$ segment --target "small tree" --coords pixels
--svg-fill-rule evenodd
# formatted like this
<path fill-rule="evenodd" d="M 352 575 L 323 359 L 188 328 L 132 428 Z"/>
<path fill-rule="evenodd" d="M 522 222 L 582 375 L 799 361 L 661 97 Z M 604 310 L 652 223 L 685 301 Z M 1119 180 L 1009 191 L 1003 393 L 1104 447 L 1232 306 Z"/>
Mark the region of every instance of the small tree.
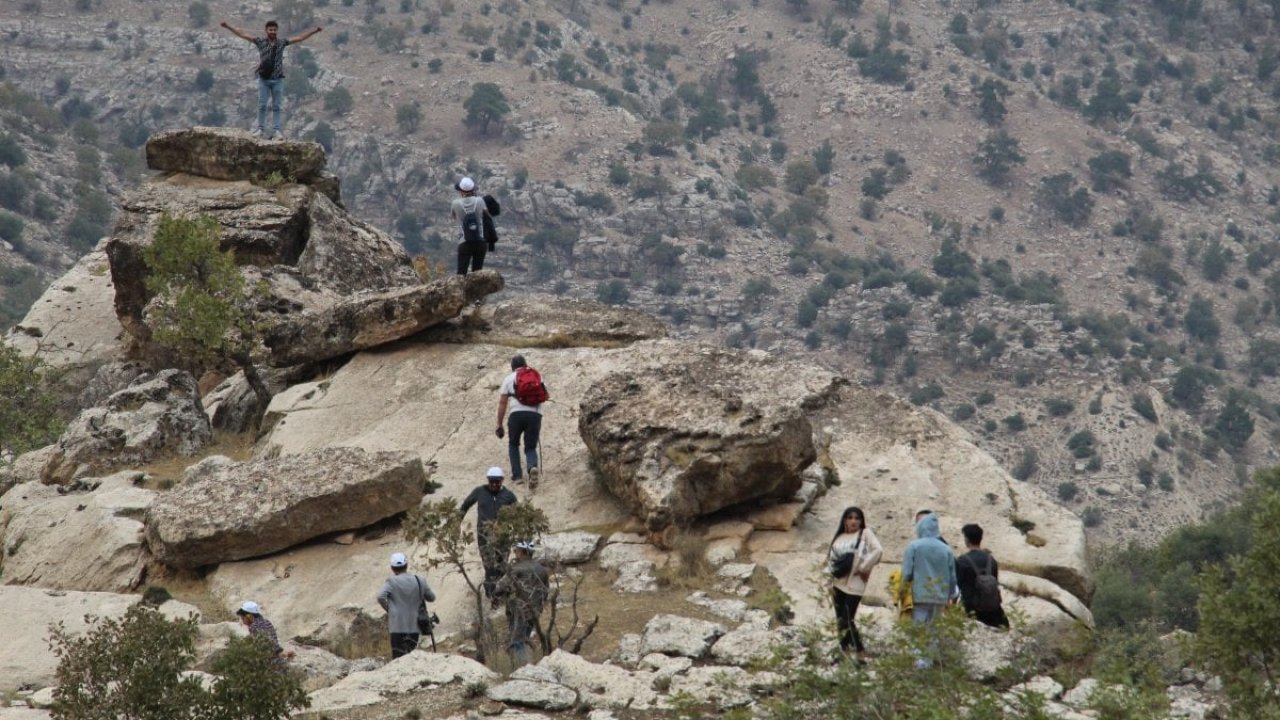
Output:
<path fill-rule="evenodd" d="M 421 110 L 417 103 L 406 103 L 397 107 L 396 114 L 396 122 L 402 132 L 406 134 L 412 134 L 416 132 L 420 125 L 422 117 Z"/>
<path fill-rule="evenodd" d="M 990 184 L 999 185 L 1006 182 L 1013 167 L 1025 163 L 1025 158 L 1020 152 L 1019 141 L 1002 130 L 990 134 L 979 143 L 977 153 L 973 159 L 978 175 Z"/>
<path fill-rule="evenodd" d="M 465 120 L 468 125 L 477 126 L 481 134 L 487 134 L 491 124 L 501 124 L 504 118 L 510 111 L 509 102 L 497 84 L 485 82 L 473 84 L 472 94 L 464 101 L 463 107 L 467 114 Z"/>
<path fill-rule="evenodd" d="M 996 126 L 1002 123 L 1007 113 L 1007 109 L 1003 101 L 1012 92 L 1006 84 L 998 80 L 987 78 L 979 88 L 980 97 L 979 104 L 979 117 L 989 125 Z"/>
<path fill-rule="evenodd" d="M 335 87 L 326 94 L 324 100 L 324 109 L 334 115 L 339 116 L 345 115 L 351 112 L 354 107 L 354 101 L 350 92 L 344 87 L 339 85 Z"/>
<path fill-rule="evenodd" d="M 219 244 L 220 227 L 216 219 L 207 215 L 190 218 L 175 217 L 166 213 L 159 220 L 152 244 L 144 250 L 144 259 L 149 271 L 146 287 L 157 299 L 148 311 L 152 321 L 154 341 L 196 364 L 211 364 L 230 359 L 242 370 L 258 401 L 260 410 L 265 410 L 271 396 L 251 358 L 260 338 L 260 329 L 248 307 L 250 297 L 231 251 L 221 251 Z"/>
<path fill-rule="evenodd" d="M 53 442 L 61 432 L 63 425 L 57 414 L 57 403 L 50 386 L 50 371 L 38 357 L 25 356 L 9 344 L 0 340 L 0 429 L 0 464 L 9 453 L 16 455 Z"/>
<path fill-rule="evenodd" d="M 1227 402 L 1218 415 L 1214 424 L 1214 430 L 1218 436 L 1232 448 L 1238 450 L 1244 447 L 1254 432 L 1254 422 L 1246 407 L 1245 403 L 1238 392 L 1233 391 L 1228 393 Z"/>

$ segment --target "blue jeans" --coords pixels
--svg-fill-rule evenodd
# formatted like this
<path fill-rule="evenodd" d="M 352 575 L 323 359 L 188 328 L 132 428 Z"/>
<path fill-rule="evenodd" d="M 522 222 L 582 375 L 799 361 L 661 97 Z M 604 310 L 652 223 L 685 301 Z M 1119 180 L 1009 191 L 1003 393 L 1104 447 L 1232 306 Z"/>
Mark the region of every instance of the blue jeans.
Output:
<path fill-rule="evenodd" d="M 509 648 L 514 664 L 518 667 L 529 663 L 529 651 L 528 646 L 530 637 L 533 632 L 532 620 L 521 613 L 508 611 L 508 620 L 510 636 L 509 641 Z"/>
<path fill-rule="evenodd" d="M 944 603 L 922 603 L 916 602 L 912 609 L 912 621 L 917 624 L 931 625 L 936 618 L 941 615 L 945 607 Z M 917 657 L 915 664 L 916 669 L 926 669 L 932 667 L 934 660 L 938 654 L 938 641 L 930 629 L 926 654 L 922 657 Z"/>
<path fill-rule="evenodd" d="M 273 133 L 280 133 L 282 129 L 282 118 L 284 99 L 284 78 L 269 80 L 258 78 L 259 97 L 258 102 L 257 129 L 266 132 L 266 118 L 269 99 L 274 122 Z"/>
<path fill-rule="evenodd" d="M 540 466 L 537 451 L 540 434 L 541 414 L 531 411 L 512 411 L 508 417 L 508 429 L 509 459 L 512 471 L 513 480 L 522 478 L 523 474 L 521 465 L 520 446 L 522 435 L 524 442 L 524 454 L 527 467 L 531 469 Z"/>

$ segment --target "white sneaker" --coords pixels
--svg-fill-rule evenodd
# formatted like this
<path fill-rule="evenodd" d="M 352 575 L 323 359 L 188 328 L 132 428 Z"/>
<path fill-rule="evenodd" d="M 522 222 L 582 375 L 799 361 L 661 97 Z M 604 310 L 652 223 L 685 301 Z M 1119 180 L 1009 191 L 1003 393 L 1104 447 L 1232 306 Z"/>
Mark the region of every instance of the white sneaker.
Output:
<path fill-rule="evenodd" d="M 286 139 L 282 131 L 276 131 L 271 135 L 270 139 L 276 141 L 282 141 Z"/>
<path fill-rule="evenodd" d="M 263 137 L 265 133 L 264 132 L 263 128 L 257 127 L 251 130 L 251 134 L 255 137 Z"/>

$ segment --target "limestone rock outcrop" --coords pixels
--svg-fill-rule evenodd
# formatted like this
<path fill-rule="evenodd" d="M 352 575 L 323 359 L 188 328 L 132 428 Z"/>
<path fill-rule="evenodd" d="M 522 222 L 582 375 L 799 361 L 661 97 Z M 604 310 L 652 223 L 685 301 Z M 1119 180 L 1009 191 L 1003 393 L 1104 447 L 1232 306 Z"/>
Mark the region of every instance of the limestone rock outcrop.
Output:
<path fill-rule="evenodd" d="M 36 483 L 25 483 L 0 496 L 0 576 L 5 584 L 27 585 L 58 590 L 128 592 L 137 588 L 143 578 L 148 555 L 143 544 L 142 519 L 155 496 L 154 492 L 137 486 L 144 475 L 135 471 L 125 471 L 93 482 L 96 486 L 89 492 L 62 494 L 57 487 Z"/>
<path fill-rule="evenodd" d="M 181 484 L 156 499 L 146 517 L 146 536 L 152 553 L 171 567 L 191 568 L 264 555 L 328 533 L 363 527 L 416 506 L 424 493 L 426 474 L 418 455 L 408 452 L 369 453 L 355 448 L 332 448 L 310 453 L 239 463 L 208 459 L 190 469 Z"/>
<path fill-rule="evenodd" d="M 402 246 L 385 233 L 349 215 L 340 205 L 335 183 L 323 173 L 325 159 L 322 148 L 315 143 L 263 142 L 241 131 L 213 128 L 194 128 L 157 134 L 147 144 L 150 167 L 168 172 L 143 184 L 122 199 L 120 217 L 105 248 L 115 286 L 115 308 L 119 321 L 136 345 L 147 348 L 151 335 L 145 308 L 152 297 L 146 286 L 147 271 L 142 252 L 151 244 L 158 219 L 164 214 L 184 216 L 207 214 L 218 220 L 222 249 L 232 251 L 250 286 L 263 289 L 264 295 L 254 301 L 264 320 L 270 322 L 297 312 L 329 308 L 353 292 L 375 292 L 421 285 Z"/>
<path fill-rule="evenodd" d="M 42 469 L 41 478 L 46 483 L 61 484 L 117 467 L 142 464 L 168 454 L 192 455 L 211 440 L 211 430 L 200 400 L 195 379 L 187 372 L 170 369 L 154 374 L 140 375 L 126 388 L 112 394 L 103 405 L 84 410 L 68 425 Z"/>
<path fill-rule="evenodd" d="M 0 694 L 22 687 L 45 687 L 54 684 L 57 659 L 48 645 L 49 627 L 61 622 L 68 632 L 75 634 L 88 628 L 86 615 L 104 618 L 120 618 L 139 598 L 134 595 L 94 592 L 76 592 L 7 585 L 0 585 L 0 637 L 4 638 L 0 655 Z"/>
<path fill-rule="evenodd" d="M 842 382 L 838 377 L 815 366 L 784 362 L 754 354 L 700 348 L 661 366 L 622 369 L 595 383 L 580 402 L 579 432 L 609 488 L 652 530 L 660 530 L 735 505 L 758 500 L 787 500 L 800 488 L 802 471 L 818 457 L 807 413 L 825 405 Z"/>
<path fill-rule="evenodd" d="M 394 341 L 456 316 L 474 302 L 502 289 L 502 276 L 491 270 L 482 270 L 467 275 L 451 276 L 422 285 L 374 293 L 361 293 L 320 310 L 292 315 L 279 321 L 266 335 L 264 341 L 270 352 L 270 362 L 278 367 L 323 360 Z"/>

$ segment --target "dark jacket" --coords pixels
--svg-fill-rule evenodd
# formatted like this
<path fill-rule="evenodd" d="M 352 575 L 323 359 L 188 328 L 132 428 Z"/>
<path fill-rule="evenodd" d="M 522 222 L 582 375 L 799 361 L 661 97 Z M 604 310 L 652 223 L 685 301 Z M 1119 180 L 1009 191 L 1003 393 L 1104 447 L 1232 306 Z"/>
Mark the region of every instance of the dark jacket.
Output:
<path fill-rule="evenodd" d="M 512 491 L 504 487 L 496 493 L 490 491 L 487 485 L 481 485 L 473 490 L 462 503 L 459 509 L 463 516 L 474 505 L 477 509 L 477 528 L 489 523 L 496 519 L 501 506 L 517 504 L 518 499 Z"/>
<path fill-rule="evenodd" d="M 496 591 L 497 596 L 505 599 L 507 612 L 512 615 L 528 621 L 540 615 L 547 599 L 549 591 L 549 573 L 542 564 L 531 558 L 523 558 L 511 564 L 506 573 L 498 583 Z"/>
<path fill-rule="evenodd" d="M 975 612 L 976 608 L 978 570 L 987 571 L 989 562 L 991 575 L 998 578 L 998 564 L 994 557 L 986 550 L 977 549 L 960 556 L 957 560 L 957 580 L 963 605 L 966 611 L 971 614 Z"/>

